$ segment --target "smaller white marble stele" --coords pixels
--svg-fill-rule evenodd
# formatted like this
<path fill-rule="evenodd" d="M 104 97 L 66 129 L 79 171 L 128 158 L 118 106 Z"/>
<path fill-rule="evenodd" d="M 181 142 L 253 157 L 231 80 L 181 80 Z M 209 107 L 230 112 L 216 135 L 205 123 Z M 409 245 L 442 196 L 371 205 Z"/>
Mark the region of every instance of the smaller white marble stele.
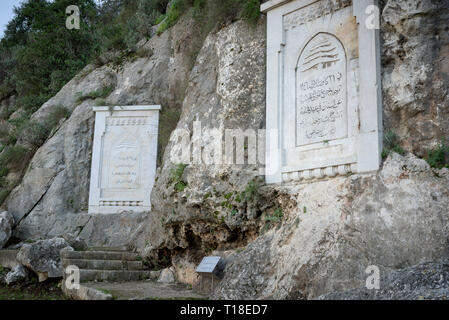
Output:
<path fill-rule="evenodd" d="M 155 180 L 157 152 L 158 128 L 160 106 L 136 106 L 94 107 L 95 117 L 95 125 L 91 172 L 89 203 L 89 214 L 109 214 L 125 212 L 142 212 L 151 210 L 150 194 Z"/>

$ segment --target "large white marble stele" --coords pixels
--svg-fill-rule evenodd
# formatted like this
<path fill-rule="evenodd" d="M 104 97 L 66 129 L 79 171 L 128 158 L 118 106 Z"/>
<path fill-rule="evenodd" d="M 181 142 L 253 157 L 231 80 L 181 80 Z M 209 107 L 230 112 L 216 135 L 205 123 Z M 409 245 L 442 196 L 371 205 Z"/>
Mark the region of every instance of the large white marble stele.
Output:
<path fill-rule="evenodd" d="M 108 214 L 126 212 L 142 212 L 151 210 L 150 194 L 155 181 L 159 114 L 160 106 L 117 106 L 115 107 L 94 107 L 95 117 L 95 125 L 91 172 L 89 203 L 89 214 Z"/>
<path fill-rule="evenodd" d="M 382 120 L 380 72 L 379 30 L 374 27 L 376 2 L 372 0 L 271 0 L 261 5 L 261 10 L 267 13 L 267 91 L 266 120 L 267 135 L 266 148 L 266 183 L 276 183 L 305 180 L 378 170 L 381 162 L 382 138 Z"/>

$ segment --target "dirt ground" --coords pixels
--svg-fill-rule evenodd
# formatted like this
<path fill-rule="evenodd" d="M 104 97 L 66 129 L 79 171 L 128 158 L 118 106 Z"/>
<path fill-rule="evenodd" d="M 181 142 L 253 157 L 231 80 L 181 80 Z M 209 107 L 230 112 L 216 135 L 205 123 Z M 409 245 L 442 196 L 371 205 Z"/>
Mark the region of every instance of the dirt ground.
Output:
<path fill-rule="evenodd" d="M 41 283 L 38 282 L 38 278 L 34 275 L 30 274 L 28 279 L 24 282 L 13 285 L 6 285 L 4 278 L 9 270 L 0 266 L 0 300 L 67 300 L 60 287 L 60 279 L 55 280 L 51 280 Z"/>
<path fill-rule="evenodd" d="M 59 285 L 59 281 L 54 282 L 38 283 L 37 278 L 36 281 L 29 281 L 21 284 L 9 286 L 3 283 L 0 283 L 0 300 L 68 300 L 63 294 L 61 290 Z"/>
<path fill-rule="evenodd" d="M 193 300 L 204 300 L 209 297 L 195 293 L 189 286 L 181 284 L 171 284 L 159 283 L 153 280 L 147 280 L 149 281 L 127 282 L 120 283 L 94 282 L 84 283 L 83 285 L 94 288 L 101 291 L 112 295 L 117 300 Z"/>

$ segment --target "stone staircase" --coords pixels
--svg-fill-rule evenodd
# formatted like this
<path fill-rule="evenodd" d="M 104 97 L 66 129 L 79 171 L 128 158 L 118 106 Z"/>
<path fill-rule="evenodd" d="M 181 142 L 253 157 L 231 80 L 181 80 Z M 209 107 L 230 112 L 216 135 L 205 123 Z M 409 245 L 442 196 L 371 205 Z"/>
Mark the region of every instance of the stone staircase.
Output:
<path fill-rule="evenodd" d="M 77 266 L 80 270 L 80 282 L 99 281 L 116 282 L 135 281 L 149 279 L 152 273 L 146 270 L 140 258 L 137 253 L 130 252 L 124 247 L 94 247 L 84 251 L 65 251 L 61 253 L 61 262 L 64 269 L 71 265 Z"/>

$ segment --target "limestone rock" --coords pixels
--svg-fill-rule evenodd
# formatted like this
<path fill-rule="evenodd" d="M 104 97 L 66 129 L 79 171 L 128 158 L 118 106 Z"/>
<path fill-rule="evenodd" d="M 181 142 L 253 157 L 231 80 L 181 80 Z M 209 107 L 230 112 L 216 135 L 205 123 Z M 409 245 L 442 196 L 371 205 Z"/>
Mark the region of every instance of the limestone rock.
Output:
<path fill-rule="evenodd" d="M 6 275 L 5 280 L 6 284 L 8 285 L 20 282 L 24 280 L 28 277 L 28 271 L 25 267 L 21 265 L 18 265 L 15 267 Z"/>
<path fill-rule="evenodd" d="M 386 275 L 381 275 L 380 280 L 379 289 L 369 289 L 363 287 L 343 292 L 330 293 L 317 298 L 320 300 L 447 300 L 449 293 L 449 260 L 445 260 L 437 262 L 430 262 L 396 271 Z"/>
<path fill-rule="evenodd" d="M 195 265 L 207 249 L 245 243 L 253 239 L 257 232 L 258 224 L 257 217 L 261 214 L 256 199 L 244 199 L 239 202 L 234 200 L 260 173 L 256 164 L 236 165 L 208 165 L 206 161 L 207 156 L 203 154 L 200 164 L 189 163 L 183 170 L 180 180 L 187 186 L 183 191 L 176 188 L 177 181 L 173 181 L 173 172 L 179 169 L 179 164 L 171 159 L 171 154 L 180 148 L 181 144 L 172 132 L 172 140 L 167 146 L 162 167 L 158 173 L 151 197 L 154 208 L 149 241 L 142 256 L 155 256 L 167 249 L 196 247 L 202 253 L 184 265 Z M 216 129 L 224 135 L 226 129 L 253 129 L 256 135 L 264 125 L 265 93 L 265 50 L 266 24 L 263 18 L 256 27 L 242 21 L 236 22 L 207 37 L 191 72 L 180 120 L 176 128 L 193 133 L 192 125 L 195 119 L 201 121 L 204 137 L 192 137 L 192 141 L 204 148 L 211 142 L 206 133 Z M 186 279 L 193 279 L 190 270 L 176 270 Z"/>
<path fill-rule="evenodd" d="M 76 251 L 84 251 L 88 249 L 88 246 L 84 240 L 84 239 L 79 236 L 76 236 L 72 234 L 68 233 L 61 236 L 64 240 L 66 240 L 69 245 Z"/>
<path fill-rule="evenodd" d="M 5 211 L 1 213 L 0 214 L 0 249 L 4 247 L 4 246 L 8 241 L 11 236 L 12 232 L 12 229 L 14 225 L 14 220 L 13 216 L 6 211 Z"/>
<path fill-rule="evenodd" d="M 449 57 L 447 49 L 449 45 L 449 36 L 447 30 L 447 22 L 449 18 L 449 1 L 387 0 L 385 4 L 381 18 L 382 64 L 382 82 L 384 105 L 384 116 L 386 129 L 393 129 L 399 136 L 404 147 L 409 151 L 421 156 L 441 142 L 441 138 L 449 139 L 449 97 L 448 93 L 449 81 Z"/>
<path fill-rule="evenodd" d="M 213 295 L 218 298 L 313 298 L 325 293 L 361 287 L 366 279 L 365 268 L 377 264 L 383 272 L 448 257 L 449 170 L 431 170 L 426 162 L 413 156 L 390 155 L 380 173 L 350 176 L 274 187 L 263 185 L 257 165 L 234 166 L 191 164 L 184 168 L 180 178 L 186 188 L 176 188 L 172 172 L 179 167 L 170 161 L 170 155 L 179 145 L 175 140 L 159 151 L 163 158 L 151 197 L 154 208 L 150 214 L 134 214 L 91 216 L 86 214 L 88 197 L 94 119 L 91 107 L 99 101 L 87 100 L 77 105 L 78 92 L 85 94 L 108 85 L 115 90 L 103 101 L 108 104 L 162 104 L 161 121 L 183 109 L 176 128 L 193 132 L 192 122 L 199 119 L 204 129 L 263 129 L 265 125 L 266 22 L 263 18 L 255 28 L 242 21 L 237 21 L 208 36 L 191 70 L 192 20 L 187 17 L 161 35 L 139 43 L 145 55 L 127 60 L 120 66 L 87 67 L 35 113 L 34 118 L 42 118 L 58 105 L 66 106 L 73 113 L 36 153 L 20 185 L 6 199 L 7 210 L 14 216 L 16 227 L 13 235 L 22 240 L 71 234 L 84 239 L 89 246 L 117 246 L 133 244 L 143 256 L 165 266 L 176 263 L 176 277 L 187 282 L 194 280 L 194 268 L 209 249 L 225 250 L 246 247 L 229 256 L 224 279 Z M 446 27 L 448 1 L 385 0 L 382 15 L 382 81 L 386 129 L 395 127 L 405 148 L 421 156 L 444 136 L 449 139 L 447 55 L 448 35 Z M 278 227 L 261 234 L 266 223 L 262 216 L 281 206 L 284 214 Z M 160 122 L 160 127 L 169 136 L 174 123 Z M 208 139 L 198 138 L 195 142 L 204 148 L 209 143 Z M 21 250 L 27 253 L 32 245 L 25 244 Z M 177 115 L 171 121 L 177 123 Z"/>
<path fill-rule="evenodd" d="M 275 188 L 279 194 L 292 199 L 294 203 L 284 208 L 284 215 L 280 224 L 250 244 L 240 253 L 236 252 L 233 261 L 227 265 L 224 278 L 214 294 L 214 298 L 229 299 L 262 299 L 266 298 L 283 299 L 315 298 L 328 292 L 342 291 L 363 286 L 367 277 L 365 271 L 368 266 L 378 266 L 382 274 L 424 262 L 448 258 L 449 218 L 449 178 L 435 173 L 426 162 L 412 155 L 402 156 L 392 153 L 386 161 L 382 170 L 375 174 L 361 174 L 302 184 L 288 184 Z"/>
<path fill-rule="evenodd" d="M 139 57 L 131 56 L 125 59 L 122 65 L 109 64 L 96 68 L 90 64 L 68 83 L 33 115 L 33 119 L 42 119 L 57 106 L 63 106 L 72 112 L 70 116 L 35 154 L 20 184 L 10 194 L 4 203 L 16 220 L 14 236 L 21 240 L 40 238 L 58 237 L 69 233 L 77 236 L 82 235 L 89 246 L 114 246 L 120 241 L 126 241 L 117 245 L 135 244 L 134 234 L 139 224 L 146 226 L 141 215 L 137 217 L 110 216 L 108 220 L 100 217 L 93 217 L 87 214 L 94 119 L 93 106 L 98 103 L 122 105 L 149 104 L 161 104 L 163 109 L 161 119 L 167 119 L 166 114 L 175 114 L 182 103 L 190 69 L 191 59 L 189 55 L 191 47 L 192 18 L 187 15 L 180 19 L 178 24 L 161 35 L 142 42 Z M 111 87 L 113 91 L 104 101 L 88 99 L 79 104 L 79 98 L 103 87 Z M 170 128 L 173 124 L 165 123 L 161 120 L 161 128 Z M 115 226 L 110 233 L 102 231 L 111 225 Z M 138 243 L 144 246 L 145 239 Z M 92 233 L 94 229 L 101 232 Z"/>
<path fill-rule="evenodd" d="M 157 271 L 153 270 L 151 271 L 150 272 L 150 276 L 148 280 L 148 281 L 160 279 L 159 278 L 162 272 L 162 270 Z"/>
<path fill-rule="evenodd" d="M 175 281 L 174 274 L 172 270 L 169 268 L 167 268 L 162 270 L 160 275 L 157 281 L 161 283 L 174 283 Z"/>
<path fill-rule="evenodd" d="M 127 246 L 133 249 L 138 248 L 144 248 L 146 239 L 145 237 L 149 232 L 151 222 L 149 213 L 144 213 L 126 212 L 119 214 L 97 215 L 91 215 L 89 220 L 78 235 L 85 241 L 88 246 Z"/>
<path fill-rule="evenodd" d="M 63 276 L 63 272 L 60 257 L 60 250 L 74 250 L 64 238 L 52 238 L 54 239 L 42 240 L 29 244 L 24 244 L 19 251 L 17 255 L 17 259 L 20 263 L 36 273 L 38 276 L 40 282 L 44 281 L 49 278 L 58 278 Z"/>

